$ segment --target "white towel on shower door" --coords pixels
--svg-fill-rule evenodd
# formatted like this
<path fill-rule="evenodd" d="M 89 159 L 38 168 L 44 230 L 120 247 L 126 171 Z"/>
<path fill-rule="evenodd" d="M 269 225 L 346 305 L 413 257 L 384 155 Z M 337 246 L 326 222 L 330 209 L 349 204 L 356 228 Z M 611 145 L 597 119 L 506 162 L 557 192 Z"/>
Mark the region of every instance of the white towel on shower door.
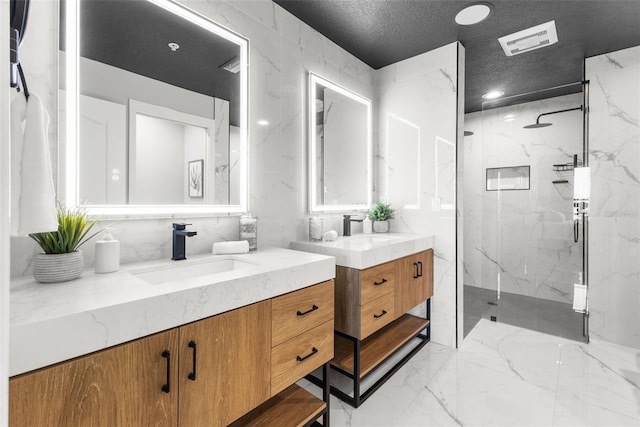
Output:
<path fill-rule="evenodd" d="M 12 163 L 11 168 L 12 188 L 11 211 L 11 226 L 10 231 L 12 236 L 25 236 L 31 233 L 54 231 L 58 230 L 58 224 L 56 212 L 56 200 L 48 141 L 48 135 L 49 117 L 41 101 L 37 95 L 31 93 L 27 102 L 22 92 L 15 95 L 11 105 L 11 119 Z"/>
<path fill-rule="evenodd" d="M 574 311 L 579 312 L 586 312 L 587 296 L 587 289 L 586 285 L 578 284 L 574 284 L 574 288 L 573 307 Z"/>

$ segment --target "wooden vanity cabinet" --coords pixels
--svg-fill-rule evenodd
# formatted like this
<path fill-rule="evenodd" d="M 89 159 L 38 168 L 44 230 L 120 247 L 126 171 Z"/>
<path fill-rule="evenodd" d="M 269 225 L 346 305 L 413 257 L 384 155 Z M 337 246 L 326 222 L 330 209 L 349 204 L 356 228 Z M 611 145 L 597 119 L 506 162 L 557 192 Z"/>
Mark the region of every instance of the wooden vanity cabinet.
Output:
<path fill-rule="evenodd" d="M 404 363 L 430 340 L 429 299 L 433 294 L 433 253 L 431 249 L 361 270 L 340 266 L 336 266 L 335 303 L 336 308 L 335 319 L 335 357 L 331 362 L 333 369 L 353 380 L 353 393 L 347 393 L 332 386 L 331 391 L 339 398 L 355 407 L 359 406 L 365 400 Z M 361 380 L 378 368 L 381 364 L 408 343 L 417 338 L 418 342 L 400 362 L 388 371 L 368 390 L 361 394 L 360 387 Z M 427 318 L 411 315 L 406 312 L 427 301 Z"/>
<path fill-rule="evenodd" d="M 325 391 L 325 399 L 321 400 L 293 384 L 323 364 L 326 371 L 334 353 L 333 326 L 333 279 L 304 289 L 227 312 L 48 367 L 11 378 L 9 388 L 11 427 L 56 426 L 211 426 L 242 425 L 279 426 L 277 414 L 285 412 L 290 419 L 298 418 L 303 425 L 328 412 L 328 385 Z"/>
<path fill-rule="evenodd" d="M 9 387 L 9 423 L 12 427 L 57 426 L 177 426 L 177 403 L 178 329 L 167 331 L 12 378 Z"/>
<path fill-rule="evenodd" d="M 335 303 L 336 307 L 335 320 L 335 330 L 362 340 L 377 330 L 394 320 L 394 291 L 396 286 L 397 262 L 394 261 L 362 270 L 339 266 L 336 267 Z"/>
<path fill-rule="evenodd" d="M 218 315 L 180 327 L 179 400 L 179 426 L 225 426 L 270 398 L 271 301 L 267 300 L 259 303 Z"/>
<path fill-rule="evenodd" d="M 395 309 L 396 313 L 403 314 L 425 301 L 433 295 L 433 250 L 428 250 L 398 260 L 399 274 L 402 285 L 397 287 L 395 295 Z"/>

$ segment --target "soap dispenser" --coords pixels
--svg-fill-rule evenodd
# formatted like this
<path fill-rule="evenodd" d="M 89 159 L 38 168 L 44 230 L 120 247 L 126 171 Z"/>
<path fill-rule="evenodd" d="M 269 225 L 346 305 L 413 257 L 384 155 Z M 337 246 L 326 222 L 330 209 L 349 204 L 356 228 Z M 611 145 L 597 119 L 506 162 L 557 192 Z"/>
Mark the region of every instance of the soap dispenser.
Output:
<path fill-rule="evenodd" d="M 95 272 L 100 274 L 118 271 L 120 260 L 120 242 L 114 239 L 110 232 L 111 228 L 106 228 L 105 234 L 103 235 L 102 240 L 97 241 L 95 244 L 95 264 L 94 268 Z"/>
<path fill-rule="evenodd" d="M 363 220 L 363 234 L 371 234 L 372 232 L 372 222 L 368 215 L 369 214 L 365 214 L 365 218 Z"/>

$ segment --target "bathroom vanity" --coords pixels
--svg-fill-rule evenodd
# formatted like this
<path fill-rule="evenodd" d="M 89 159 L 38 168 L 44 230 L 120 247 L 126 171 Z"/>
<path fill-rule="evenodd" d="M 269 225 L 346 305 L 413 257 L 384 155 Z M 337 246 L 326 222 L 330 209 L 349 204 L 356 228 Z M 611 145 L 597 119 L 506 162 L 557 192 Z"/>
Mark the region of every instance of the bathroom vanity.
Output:
<path fill-rule="evenodd" d="M 97 275 L 87 272 L 79 280 L 51 285 L 40 285 L 28 277 L 12 282 L 10 421 L 11 426 L 58 425 L 147 425 L 185 426 L 206 425 L 284 425 L 305 425 L 322 416 L 324 425 L 328 425 L 328 385 L 324 386 L 323 400 L 294 384 L 318 367 L 326 373 L 334 350 L 334 260 L 329 257 L 269 247 L 254 254 L 194 257 L 186 261 L 128 265 L 112 275 Z M 176 268 L 180 279 L 170 278 Z M 157 271 L 169 279 L 160 281 Z"/>
<path fill-rule="evenodd" d="M 409 234 L 389 233 L 377 235 L 358 235 L 340 238 L 333 242 L 292 242 L 291 246 L 295 249 L 336 256 L 335 301 L 335 356 L 331 363 L 331 368 L 351 381 L 351 392 L 347 392 L 339 387 L 332 385 L 331 392 L 356 408 L 369 397 L 421 348 L 430 340 L 430 299 L 433 295 L 433 262 L 432 237 Z M 426 303 L 423 315 L 415 315 L 408 312 Z M 363 382 L 370 376 L 377 379 L 364 390 Z M 309 376 L 311 382 L 322 383 L 316 376 Z"/>

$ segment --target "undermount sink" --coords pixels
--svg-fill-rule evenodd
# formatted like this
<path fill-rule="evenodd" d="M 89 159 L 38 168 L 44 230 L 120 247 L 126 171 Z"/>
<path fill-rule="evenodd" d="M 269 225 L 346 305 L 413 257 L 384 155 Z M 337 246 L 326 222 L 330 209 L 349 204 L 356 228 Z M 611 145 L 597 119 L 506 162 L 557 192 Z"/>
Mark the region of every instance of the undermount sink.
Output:
<path fill-rule="evenodd" d="M 193 261 L 179 261 L 169 264 L 161 266 L 148 267 L 139 270 L 131 271 L 131 274 L 151 284 L 160 284 L 191 279 L 206 276 L 237 270 L 246 269 L 258 265 L 232 256 L 228 256 L 222 258 L 208 259 Z"/>

